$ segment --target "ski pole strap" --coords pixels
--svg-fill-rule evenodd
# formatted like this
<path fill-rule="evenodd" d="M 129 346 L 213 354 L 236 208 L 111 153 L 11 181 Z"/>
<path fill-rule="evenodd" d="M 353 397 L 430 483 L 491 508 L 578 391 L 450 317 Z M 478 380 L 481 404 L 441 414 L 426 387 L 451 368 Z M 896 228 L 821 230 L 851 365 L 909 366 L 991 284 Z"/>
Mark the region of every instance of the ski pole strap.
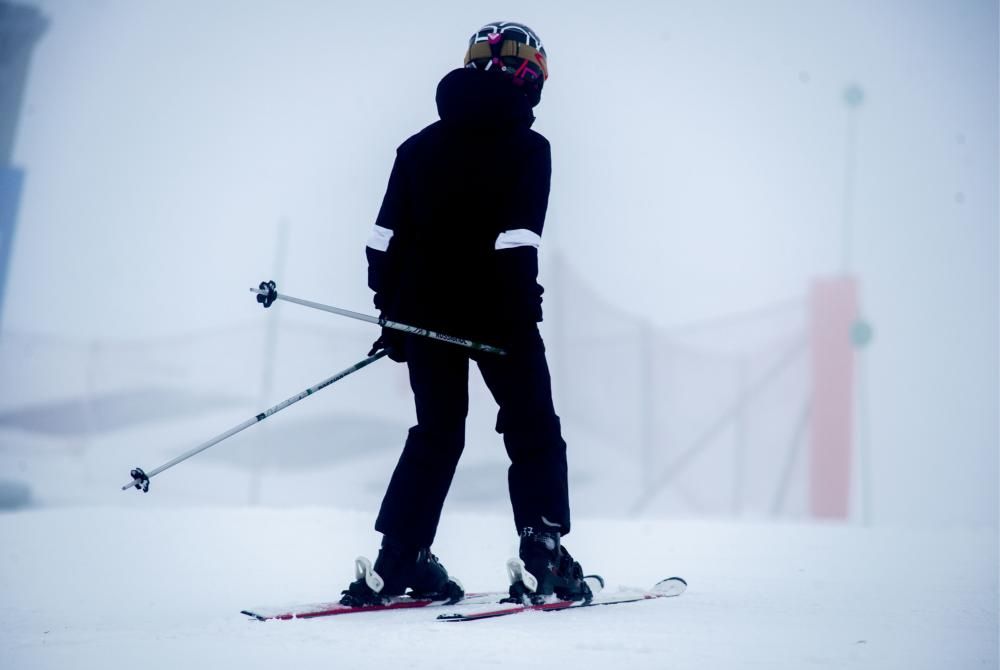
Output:
<path fill-rule="evenodd" d="M 259 288 L 249 290 L 257 295 L 257 301 L 267 308 L 277 300 L 283 300 L 311 308 L 366 322 L 386 328 L 397 330 L 411 334 L 457 345 L 470 349 L 498 355 L 506 355 L 506 351 L 500 348 L 445 334 L 357 312 L 277 293 L 275 282 L 267 281 L 260 284 Z"/>
<path fill-rule="evenodd" d="M 368 357 L 309 388 L 264 411 L 236 426 L 147 473 L 138 467 L 129 472 L 133 480 L 121 488 L 125 491 L 132 487 L 148 492 L 150 479 L 158 474 L 248 428 L 266 419 L 274 414 L 319 391 L 339 380 L 365 367 L 387 355 L 387 351 L 383 350 Z"/>

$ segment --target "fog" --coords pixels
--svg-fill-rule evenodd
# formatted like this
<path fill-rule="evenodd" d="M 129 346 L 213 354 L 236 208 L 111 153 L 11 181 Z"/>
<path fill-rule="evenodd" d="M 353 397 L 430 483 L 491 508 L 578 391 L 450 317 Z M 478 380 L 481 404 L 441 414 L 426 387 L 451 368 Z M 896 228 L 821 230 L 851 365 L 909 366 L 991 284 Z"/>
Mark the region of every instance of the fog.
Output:
<path fill-rule="evenodd" d="M 804 486 L 803 457 L 785 458 L 811 382 L 802 360 L 772 397 L 739 409 L 741 427 L 698 441 L 808 328 L 808 296 L 816 278 L 854 275 L 872 342 L 856 352 L 850 522 L 886 525 L 997 525 L 999 341 L 998 11 L 996 2 L 508 2 L 501 13 L 466 2 L 179 2 L 82 0 L 33 3 L 50 23 L 34 48 L 10 164 L 25 171 L 0 325 L 0 480 L 28 482 L 36 504 L 120 499 L 129 467 L 156 465 L 363 357 L 376 329 L 283 303 L 264 313 L 246 290 L 266 278 L 296 296 L 371 313 L 364 249 L 399 142 L 437 118 L 433 92 L 442 75 L 460 65 L 468 34 L 490 19 L 519 20 L 539 31 L 549 55 L 550 71 L 534 127 L 553 144 L 553 182 L 541 256 L 546 316 L 543 326 L 553 364 L 557 409 L 565 421 L 578 507 L 589 513 L 742 517 L 774 513 L 776 483 L 789 468 L 789 496 Z M 179 502 L 330 502 L 316 492 L 356 476 L 358 505 L 373 510 L 412 415 L 402 369 L 382 361 L 275 420 L 156 479 L 151 493 Z M 469 422 L 469 448 L 450 506 L 503 505 L 502 449 L 492 429 L 492 408 L 480 389 Z M 139 420 L 100 422 L 99 402 L 130 397 L 153 388 Z M 347 457 L 316 475 L 316 454 L 295 444 L 338 439 Z M 213 489 L 212 482 L 241 466 L 239 492 Z M 694 444 L 698 461 L 670 475 L 670 467 Z M 641 506 L 634 500 L 639 483 L 657 488 Z"/>

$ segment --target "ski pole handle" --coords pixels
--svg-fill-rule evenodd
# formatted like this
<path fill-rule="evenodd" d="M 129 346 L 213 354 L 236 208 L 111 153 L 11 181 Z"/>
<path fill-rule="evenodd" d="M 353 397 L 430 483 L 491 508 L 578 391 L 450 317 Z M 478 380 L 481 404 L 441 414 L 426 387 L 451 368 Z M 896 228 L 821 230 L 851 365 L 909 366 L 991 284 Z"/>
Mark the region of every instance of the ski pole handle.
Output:
<path fill-rule="evenodd" d="M 276 285 L 274 281 L 261 282 L 258 289 L 251 288 L 250 291 L 256 294 L 258 303 L 267 308 L 277 300 L 283 300 L 307 307 L 415 335 L 453 344 L 474 350 L 501 355 L 506 355 L 506 351 L 500 348 L 445 334 L 357 312 L 281 294 L 276 291 Z"/>

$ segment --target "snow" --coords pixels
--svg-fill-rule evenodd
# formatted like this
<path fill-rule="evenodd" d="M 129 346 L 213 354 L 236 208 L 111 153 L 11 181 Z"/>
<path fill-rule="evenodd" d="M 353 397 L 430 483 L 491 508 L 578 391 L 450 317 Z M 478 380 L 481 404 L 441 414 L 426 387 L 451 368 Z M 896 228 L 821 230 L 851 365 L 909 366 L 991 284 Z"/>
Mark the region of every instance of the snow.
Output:
<path fill-rule="evenodd" d="M 324 619 L 261 623 L 238 614 L 246 606 L 332 600 L 352 577 L 354 556 L 374 552 L 378 538 L 371 528 L 373 514 L 322 507 L 163 507 L 133 491 L 132 506 L 50 507 L 0 514 L 0 667 L 10 668 L 203 667 L 271 668 L 298 665 L 359 668 L 540 667 L 718 668 L 996 668 L 998 660 L 998 590 L 997 535 L 994 530 L 895 530 L 823 525 L 578 518 L 566 544 L 588 571 L 603 573 L 610 587 L 645 586 L 674 573 L 686 577 L 691 587 L 679 598 L 558 613 L 531 613 L 467 624 L 437 623 L 432 610 L 369 613 Z M 494 590 L 504 585 L 504 562 L 517 543 L 506 515 L 445 513 L 434 550 L 470 590 Z"/>

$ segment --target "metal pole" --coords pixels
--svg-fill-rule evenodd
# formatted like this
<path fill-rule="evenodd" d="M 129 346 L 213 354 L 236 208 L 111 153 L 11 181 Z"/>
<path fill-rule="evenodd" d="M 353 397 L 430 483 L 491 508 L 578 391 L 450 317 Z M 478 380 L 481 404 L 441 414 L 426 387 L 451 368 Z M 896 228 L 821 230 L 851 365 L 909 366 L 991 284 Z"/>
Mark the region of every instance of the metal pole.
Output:
<path fill-rule="evenodd" d="M 853 218 L 854 190 L 856 169 L 857 125 L 857 111 L 864 99 L 864 91 L 858 84 L 852 84 L 846 88 L 843 95 L 844 101 L 848 108 L 843 204 L 842 221 L 842 273 L 849 274 L 851 267 L 854 241 L 853 236 L 854 223 Z"/>
<path fill-rule="evenodd" d="M 334 375 L 290 398 L 274 406 L 166 463 L 154 469 L 147 474 L 139 467 L 131 471 L 132 481 L 122 487 L 123 492 L 132 487 L 148 492 L 149 481 L 152 477 L 217 444 L 249 427 L 258 423 L 293 404 L 317 392 L 339 380 L 367 366 L 385 356 L 387 352 L 383 350 Z"/>
<path fill-rule="evenodd" d="M 806 432 L 811 411 L 812 402 L 810 397 L 804 404 L 799 414 L 789 445 L 788 452 L 771 507 L 771 515 L 777 517 L 782 513 L 799 452 L 804 441 L 803 438 Z"/>
<path fill-rule="evenodd" d="M 743 511 L 743 507 L 746 471 L 747 445 L 747 418 L 746 405 L 742 404 L 734 420 L 735 436 L 733 456 L 733 483 L 731 507 L 731 512 L 734 517 L 739 517 Z M 740 396 L 744 396 L 746 392 L 748 376 L 748 363 L 746 354 L 742 354 L 737 361 L 737 377 Z"/>
<path fill-rule="evenodd" d="M 503 349 L 461 338 L 361 313 L 277 293 L 275 282 L 261 282 L 259 288 L 251 288 L 250 291 L 257 294 L 259 302 L 267 308 L 276 300 L 282 300 L 323 311 L 416 335 L 454 344 L 475 350 L 501 355 L 507 355 Z"/>
<path fill-rule="evenodd" d="M 856 405 L 858 413 L 858 448 L 861 473 L 861 513 L 863 526 L 869 527 L 872 522 L 872 504 L 873 498 L 871 468 L 871 455 L 868 392 L 868 381 L 866 359 L 867 353 L 860 350 L 857 356 L 858 372 Z"/>
<path fill-rule="evenodd" d="M 651 488 L 654 471 L 654 459 L 656 440 L 654 389 L 655 381 L 653 366 L 654 350 L 654 332 L 650 322 L 642 320 L 639 325 L 639 354 L 638 363 L 640 378 L 640 397 L 638 401 L 640 434 L 640 473 L 643 489 Z"/>
<path fill-rule="evenodd" d="M 267 321 L 262 362 L 259 404 L 263 405 L 272 395 L 277 348 L 279 319 L 275 316 Z M 250 447 L 251 465 L 248 483 L 248 504 L 259 505 L 262 485 L 264 451 L 269 429 L 266 425 L 257 432 L 255 443 Z M 289 223 L 283 218 L 277 223 L 274 265 L 274 277 L 283 278 L 288 241 Z"/>

